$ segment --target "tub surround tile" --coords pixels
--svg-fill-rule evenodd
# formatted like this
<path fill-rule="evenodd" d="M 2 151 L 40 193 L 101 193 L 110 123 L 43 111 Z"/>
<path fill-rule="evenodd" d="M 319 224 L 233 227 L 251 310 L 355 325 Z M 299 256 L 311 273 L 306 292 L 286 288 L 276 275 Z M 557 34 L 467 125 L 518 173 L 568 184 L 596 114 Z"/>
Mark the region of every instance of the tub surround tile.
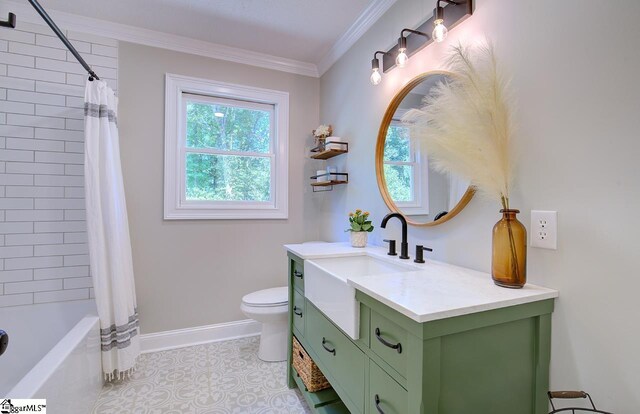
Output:
<path fill-rule="evenodd" d="M 34 292 L 34 303 L 43 303 L 58 302 L 78 300 L 89 299 L 89 294 L 88 289 L 72 289 L 68 290 L 60 290 L 41 292 Z"/>
<path fill-rule="evenodd" d="M 85 299 L 90 296 L 91 283 L 88 256 L 84 194 L 84 134 L 83 130 L 84 86 L 87 80 L 86 72 L 47 25 L 21 22 L 15 30 L 3 30 L 0 42 L 0 237 L 0 306 L 15 306 L 33 303 Z M 116 40 L 69 31 L 69 36 L 76 48 L 110 86 L 117 88 L 118 44 Z"/>
<path fill-rule="evenodd" d="M 0 283 L 18 282 L 27 281 L 33 280 L 33 269 L 28 269 L 24 270 L 18 270 L 0 271 Z"/>
<path fill-rule="evenodd" d="M 25 294 L 1 295 L 0 296 L 0 307 L 18 306 L 23 305 L 33 304 L 33 293 L 23 293 Z"/>

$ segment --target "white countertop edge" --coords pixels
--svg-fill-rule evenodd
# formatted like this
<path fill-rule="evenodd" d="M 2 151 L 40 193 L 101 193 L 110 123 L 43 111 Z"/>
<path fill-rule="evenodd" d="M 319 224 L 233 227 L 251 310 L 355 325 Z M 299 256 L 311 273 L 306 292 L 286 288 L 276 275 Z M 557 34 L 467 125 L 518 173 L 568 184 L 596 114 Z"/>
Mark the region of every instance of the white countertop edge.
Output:
<path fill-rule="evenodd" d="M 304 260 L 326 258 L 349 257 L 353 256 L 366 255 L 369 253 L 381 253 L 378 251 L 384 251 L 383 247 L 373 246 L 369 246 L 362 248 L 357 248 L 351 247 L 349 243 L 345 242 L 340 243 L 324 243 L 318 246 L 318 244 L 289 244 L 283 246 L 285 250 L 295 255 Z M 315 253 L 309 253 L 304 251 L 306 250 L 314 250 L 318 251 Z M 313 249 L 314 245 L 317 247 Z"/>
<path fill-rule="evenodd" d="M 371 290 L 364 285 L 347 277 L 347 284 L 415 321 L 421 323 L 486 311 L 551 299 L 559 297 L 559 291 L 529 283 L 525 286 L 539 291 L 526 296 L 521 296 L 514 298 L 480 303 L 473 305 L 464 306 L 421 314 L 417 313 L 385 296 Z M 375 246 L 367 246 L 363 248 L 354 248 L 347 241 L 342 243 L 300 244 L 290 244 L 284 245 L 285 250 L 304 260 L 349 257 L 369 255 L 387 261 L 395 261 L 392 257 L 387 255 L 385 247 Z M 439 264 L 461 269 L 480 275 L 486 273 L 475 270 L 430 259 L 428 259 L 426 264 L 416 266 L 416 271 L 420 272 L 420 267 L 426 266 L 430 263 Z M 485 276 L 492 277 L 487 273 Z"/>
<path fill-rule="evenodd" d="M 432 312 L 424 315 L 418 314 L 395 302 L 370 290 L 364 286 L 357 283 L 347 278 L 347 283 L 351 286 L 376 300 L 388 306 L 415 321 L 419 323 L 427 322 L 486 311 L 551 299 L 558 298 L 559 292 L 551 290 L 534 295 L 506 300 L 493 302 L 441 311 Z"/>

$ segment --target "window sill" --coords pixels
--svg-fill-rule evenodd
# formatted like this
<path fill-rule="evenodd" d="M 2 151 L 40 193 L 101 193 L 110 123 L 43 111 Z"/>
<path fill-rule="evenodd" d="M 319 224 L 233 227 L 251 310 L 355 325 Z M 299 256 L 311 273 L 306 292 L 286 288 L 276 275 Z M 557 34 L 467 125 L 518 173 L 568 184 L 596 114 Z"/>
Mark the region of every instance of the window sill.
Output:
<path fill-rule="evenodd" d="M 165 210 L 164 220 L 254 220 L 265 220 L 281 220 L 288 219 L 288 212 L 275 209 L 269 210 L 263 210 L 215 209 L 174 209 L 169 211 Z"/>

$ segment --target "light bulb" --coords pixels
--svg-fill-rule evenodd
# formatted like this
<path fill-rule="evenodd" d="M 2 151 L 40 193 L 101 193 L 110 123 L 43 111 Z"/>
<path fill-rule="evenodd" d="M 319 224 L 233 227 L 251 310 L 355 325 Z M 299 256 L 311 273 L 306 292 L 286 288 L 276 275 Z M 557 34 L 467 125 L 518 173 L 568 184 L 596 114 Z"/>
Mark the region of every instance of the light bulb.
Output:
<path fill-rule="evenodd" d="M 447 36 L 448 32 L 448 30 L 444 24 L 444 23 L 443 19 L 438 19 L 433 22 L 435 26 L 431 36 L 433 37 L 434 41 L 439 43 L 443 41 L 444 41 Z"/>
<path fill-rule="evenodd" d="M 396 65 L 400 68 L 404 68 L 409 58 L 408 57 L 405 49 L 400 49 L 400 50 L 396 58 Z"/>
<path fill-rule="evenodd" d="M 381 81 L 382 78 L 379 72 L 379 69 L 375 68 L 374 68 L 370 77 L 370 81 L 373 86 L 378 85 Z"/>

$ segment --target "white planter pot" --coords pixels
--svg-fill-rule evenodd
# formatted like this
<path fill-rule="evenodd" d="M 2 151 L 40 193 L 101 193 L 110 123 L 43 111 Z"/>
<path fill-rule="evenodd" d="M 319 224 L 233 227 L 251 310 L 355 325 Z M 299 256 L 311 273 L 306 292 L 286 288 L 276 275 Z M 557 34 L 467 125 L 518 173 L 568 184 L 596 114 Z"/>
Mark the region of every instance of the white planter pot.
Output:
<path fill-rule="evenodd" d="M 368 232 L 364 231 L 354 232 L 356 231 L 352 231 L 350 232 L 350 236 L 351 246 L 361 248 L 366 247 L 368 238 Z"/>

